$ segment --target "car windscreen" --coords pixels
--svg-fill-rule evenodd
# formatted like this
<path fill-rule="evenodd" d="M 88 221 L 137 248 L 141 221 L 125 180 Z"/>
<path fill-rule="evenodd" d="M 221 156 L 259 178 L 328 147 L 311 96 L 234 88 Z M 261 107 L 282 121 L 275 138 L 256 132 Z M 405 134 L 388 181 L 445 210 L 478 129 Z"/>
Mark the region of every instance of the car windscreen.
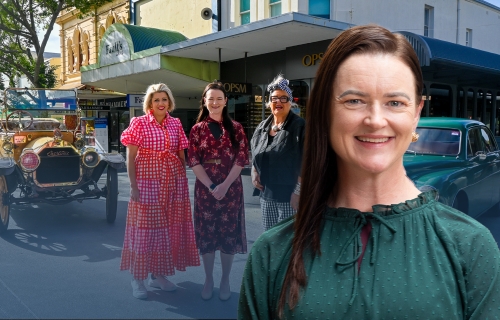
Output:
<path fill-rule="evenodd" d="M 429 128 L 417 128 L 416 132 L 419 134 L 419 138 L 417 142 L 412 142 L 406 152 L 413 153 L 440 155 L 457 155 L 460 150 L 460 141 L 461 135 L 459 130 L 455 129 Z"/>
<path fill-rule="evenodd" d="M 15 89 L 6 89 L 5 94 L 7 108 L 11 110 L 76 110 L 77 106 L 77 101 L 76 92 L 73 90 L 63 90 L 47 89 L 43 90 L 35 89 L 21 89 L 17 88 Z"/>

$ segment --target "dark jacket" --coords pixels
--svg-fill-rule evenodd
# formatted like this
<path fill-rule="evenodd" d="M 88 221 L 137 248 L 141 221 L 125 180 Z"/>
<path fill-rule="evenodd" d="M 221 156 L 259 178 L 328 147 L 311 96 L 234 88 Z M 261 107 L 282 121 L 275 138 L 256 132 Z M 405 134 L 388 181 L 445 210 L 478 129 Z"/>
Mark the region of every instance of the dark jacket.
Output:
<path fill-rule="evenodd" d="M 278 131 L 271 145 L 267 147 L 268 141 L 268 134 L 273 122 L 273 115 L 269 116 L 266 120 L 262 121 L 256 129 L 250 142 L 253 157 L 252 164 L 261 178 L 261 182 L 265 185 L 266 181 L 273 181 L 273 184 L 283 185 L 287 189 L 292 192 L 297 181 L 301 169 L 304 139 L 305 133 L 305 120 L 290 110 L 282 130 Z M 262 177 L 263 155 L 265 151 L 270 163 L 268 170 L 269 177 Z M 253 195 L 259 195 L 260 190 L 254 189 Z"/>

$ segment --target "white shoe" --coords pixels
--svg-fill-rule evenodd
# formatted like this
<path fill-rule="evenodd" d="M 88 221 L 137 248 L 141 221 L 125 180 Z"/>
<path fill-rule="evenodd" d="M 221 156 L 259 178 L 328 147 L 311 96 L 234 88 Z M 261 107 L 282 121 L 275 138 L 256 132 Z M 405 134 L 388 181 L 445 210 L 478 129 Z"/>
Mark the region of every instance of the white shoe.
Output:
<path fill-rule="evenodd" d="M 160 288 L 164 291 L 175 291 L 177 288 L 177 286 L 164 277 L 162 276 L 155 278 L 154 279 L 152 273 L 148 281 L 148 285 L 151 287 Z"/>
<path fill-rule="evenodd" d="M 144 284 L 143 280 L 138 280 L 134 279 L 131 281 L 131 285 L 133 289 L 133 296 L 138 299 L 147 299 L 147 290 Z"/>

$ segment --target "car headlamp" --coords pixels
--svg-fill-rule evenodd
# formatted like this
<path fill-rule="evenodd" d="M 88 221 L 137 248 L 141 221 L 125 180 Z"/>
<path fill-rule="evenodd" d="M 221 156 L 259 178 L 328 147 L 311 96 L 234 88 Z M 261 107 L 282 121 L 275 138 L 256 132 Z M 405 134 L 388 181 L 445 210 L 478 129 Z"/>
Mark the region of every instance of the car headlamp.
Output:
<path fill-rule="evenodd" d="M 84 165 L 90 168 L 92 168 L 98 165 L 99 161 L 100 161 L 98 153 L 93 149 L 88 149 L 90 150 L 85 151 L 82 156 L 82 161 Z"/>
<path fill-rule="evenodd" d="M 31 149 L 25 149 L 20 156 L 19 161 L 20 165 L 24 171 L 28 172 L 32 172 L 36 170 L 40 163 L 40 159 L 37 153 L 36 153 Z"/>
<path fill-rule="evenodd" d="M 3 142 L 2 147 L 7 153 L 11 153 L 14 147 L 13 143 L 11 141 L 7 140 Z"/>
<path fill-rule="evenodd" d="M 75 139 L 74 146 L 79 150 L 80 150 L 84 148 L 85 146 L 85 141 L 84 143 L 83 139 L 77 139 L 76 141 Z"/>

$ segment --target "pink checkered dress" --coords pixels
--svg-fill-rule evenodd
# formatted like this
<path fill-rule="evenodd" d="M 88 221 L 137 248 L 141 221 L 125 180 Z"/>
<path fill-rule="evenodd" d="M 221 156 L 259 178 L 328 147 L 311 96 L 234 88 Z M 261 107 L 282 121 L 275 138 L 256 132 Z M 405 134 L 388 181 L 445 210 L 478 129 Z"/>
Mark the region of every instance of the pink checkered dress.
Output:
<path fill-rule="evenodd" d="M 136 178 L 140 194 L 138 202 L 130 200 L 128 210 L 124 242 L 120 270 L 130 270 L 135 279 L 144 279 L 151 273 L 162 275 L 174 275 L 175 270 L 184 271 L 187 266 L 199 266 L 200 262 L 195 242 L 187 177 L 177 152 L 188 147 L 188 142 L 179 119 L 167 115 L 161 125 L 157 122 L 152 114 L 143 116 L 132 118 L 130 125 L 122 134 L 121 141 L 124 145 L 135 145 L 139 147 L 137 156 L 135 160 Z"/>

